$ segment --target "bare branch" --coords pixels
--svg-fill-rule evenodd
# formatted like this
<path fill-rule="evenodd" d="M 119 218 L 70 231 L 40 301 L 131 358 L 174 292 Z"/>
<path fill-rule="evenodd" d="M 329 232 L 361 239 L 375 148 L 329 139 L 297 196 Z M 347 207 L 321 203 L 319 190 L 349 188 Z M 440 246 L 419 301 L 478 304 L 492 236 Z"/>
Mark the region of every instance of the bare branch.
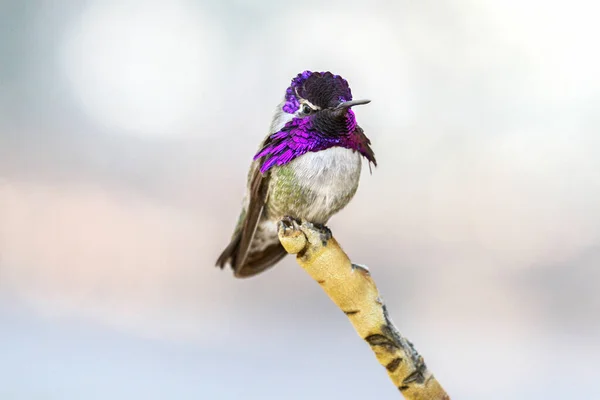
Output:
<path fill-rule="evenodd" d="M 309 223 L 297 224 L 289 218 L 279 223 L 279 239 L 288 253 L 297 255 L 297 262 L 323 289 L 332 300 L 347 316 L 357 332 L 370 346 L 381 365 L 385 367 L 391 380 L 407 400 L 449 400 L 450 398 L 426 366 L 425 362 L 410 342 L 399 333 L 390 319 L 376 286 L 367 268 L 359 265 L 352 264 L 327 227 L 317 227 Z"/>

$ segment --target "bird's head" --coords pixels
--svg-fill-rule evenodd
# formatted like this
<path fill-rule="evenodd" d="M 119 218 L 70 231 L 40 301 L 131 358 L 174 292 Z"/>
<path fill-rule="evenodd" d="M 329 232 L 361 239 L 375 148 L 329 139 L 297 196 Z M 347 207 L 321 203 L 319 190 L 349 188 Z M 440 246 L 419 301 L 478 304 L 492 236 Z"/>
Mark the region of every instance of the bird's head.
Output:
<path fill-rule="evenodd" d="M 327 136 L 337 136 L 351 133 L 356 128 L 356 118 L 350 107 L 357 105 L 366 104 L 371 100 L 353 100 L 351 90 L 346 80 L 339 75 L 335 75 L 330 72 L 318 72 L 304 71 L 295 77 L 286 91 L 284 103 L 282 107 L 283 112 L 293 115 L 293 119 L 300 119 L 314 126 L 315 130 Z"/>
<path fill-rule="evenodd" d="M 337 146 L 348 148 L 359 152 L 372 163 L 376 164 L 370 142 L 356 122 L 355 114 L 350 108 L 357 105 L 366 104 L 371 100 L 353 100 L 351 91 L 347 81 L 340 76 L 327 72 L 317 72 L 305 71 L 295 76 L 286 91 L 284 100 L 273 121 L 271 129 L 272 134 L 267 138 L 254 158 L 263 160 L 261 164 L 261 172 L 265 172 L 275 165 L 282 165 L 307 152 L 318 151 Z"/>

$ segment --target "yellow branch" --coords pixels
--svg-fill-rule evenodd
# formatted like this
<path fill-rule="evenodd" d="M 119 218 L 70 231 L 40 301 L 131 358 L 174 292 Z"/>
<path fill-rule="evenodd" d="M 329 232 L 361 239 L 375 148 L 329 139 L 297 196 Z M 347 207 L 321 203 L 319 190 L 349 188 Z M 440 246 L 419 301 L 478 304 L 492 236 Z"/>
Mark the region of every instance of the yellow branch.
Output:
<path fill-rule="evenodd" d="M 426 366 L 423 359 L 417 352 L 410 341 L 400 335 L 390 319 L 374 281 L 366 268 L 352 263 L 327 228 L 319 228 L 309 223 L 298 224 L 289 218 L 279 223 L 279 239 L 288 253 L 297 255 L 297 262 L 323 289 L 332 300 L 347 316 L 357 332 L 371 347 L 378 360 L 386 369 L 391 380 L 407 400 L 449 400 L 450 398 Z"/>

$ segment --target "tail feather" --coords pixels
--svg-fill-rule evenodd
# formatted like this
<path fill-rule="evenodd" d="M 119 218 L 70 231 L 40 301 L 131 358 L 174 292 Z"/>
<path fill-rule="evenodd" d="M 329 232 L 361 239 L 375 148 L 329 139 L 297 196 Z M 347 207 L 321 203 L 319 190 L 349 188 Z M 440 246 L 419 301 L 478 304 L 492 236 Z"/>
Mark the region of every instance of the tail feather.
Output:
<path fill-rule="evenodd" d="M 253 276 L 273 266 L 284 257 L 287 253 L 281 244 L 278 240 L 258 251 L 253 251 L 251 248 L 242 265 L 238 263 L 242 233 L 240 232 L 234 236 L 228 246 L 223 251 L 217 260 L 216 265 L 222 269 L 229 263 L 234 272 L 234 276 L 238 278 L 244 278 Z"/>
<path fill-rule="evenodd" d="M 258 252 L 251 252 L 243 265 L 238 265 L 234 267 L 234 276 L 240 278 L 250 277 L 258 274 L 275 265 L 279 261 L 287 255 L 287 253 L 283 247 L 279 242 L 277 242 Z"/>
<path fill-rule="evenodd" d="M 222 269 L 229 263 L 231 266 L 235 265 L 237 256 L 239 250 L 241 239 L 241 231 L 234 236 L 229 244 L 223 251 L 219 257 L 216 262 L 216 266 Z"/>

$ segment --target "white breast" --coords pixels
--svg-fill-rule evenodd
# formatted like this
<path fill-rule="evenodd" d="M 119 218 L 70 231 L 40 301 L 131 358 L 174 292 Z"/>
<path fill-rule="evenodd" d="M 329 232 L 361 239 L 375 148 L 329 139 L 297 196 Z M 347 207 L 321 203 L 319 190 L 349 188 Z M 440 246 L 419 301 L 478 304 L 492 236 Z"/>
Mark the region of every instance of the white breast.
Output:
<path fill-rule="evenodd" d="M 357 188 L 361 170 L 361 157 L 359 153 L 346 148 L 334 147 L 323 151 L 306 153 L 291 162 L 298 184 L 314 196 L 311 213 L 305 217 L 314 221 L 327 220 L 331 214 L 344 207 L 351 199 Z"/>
<path fill-rule="evenodd" d="M 361 163 L 360 154 L 350 149 L 339 147 L 332 147 L 332 148 L 316 152 L 309 152 L 299 157 L 293 161 L 293 167 L 297 177 L 304 180 L 306 185 L 317 191 L 325 191 L 330 190 L 333 182 L 337 186 L 352 186 L 359 177 L 361 169 Z"/>

